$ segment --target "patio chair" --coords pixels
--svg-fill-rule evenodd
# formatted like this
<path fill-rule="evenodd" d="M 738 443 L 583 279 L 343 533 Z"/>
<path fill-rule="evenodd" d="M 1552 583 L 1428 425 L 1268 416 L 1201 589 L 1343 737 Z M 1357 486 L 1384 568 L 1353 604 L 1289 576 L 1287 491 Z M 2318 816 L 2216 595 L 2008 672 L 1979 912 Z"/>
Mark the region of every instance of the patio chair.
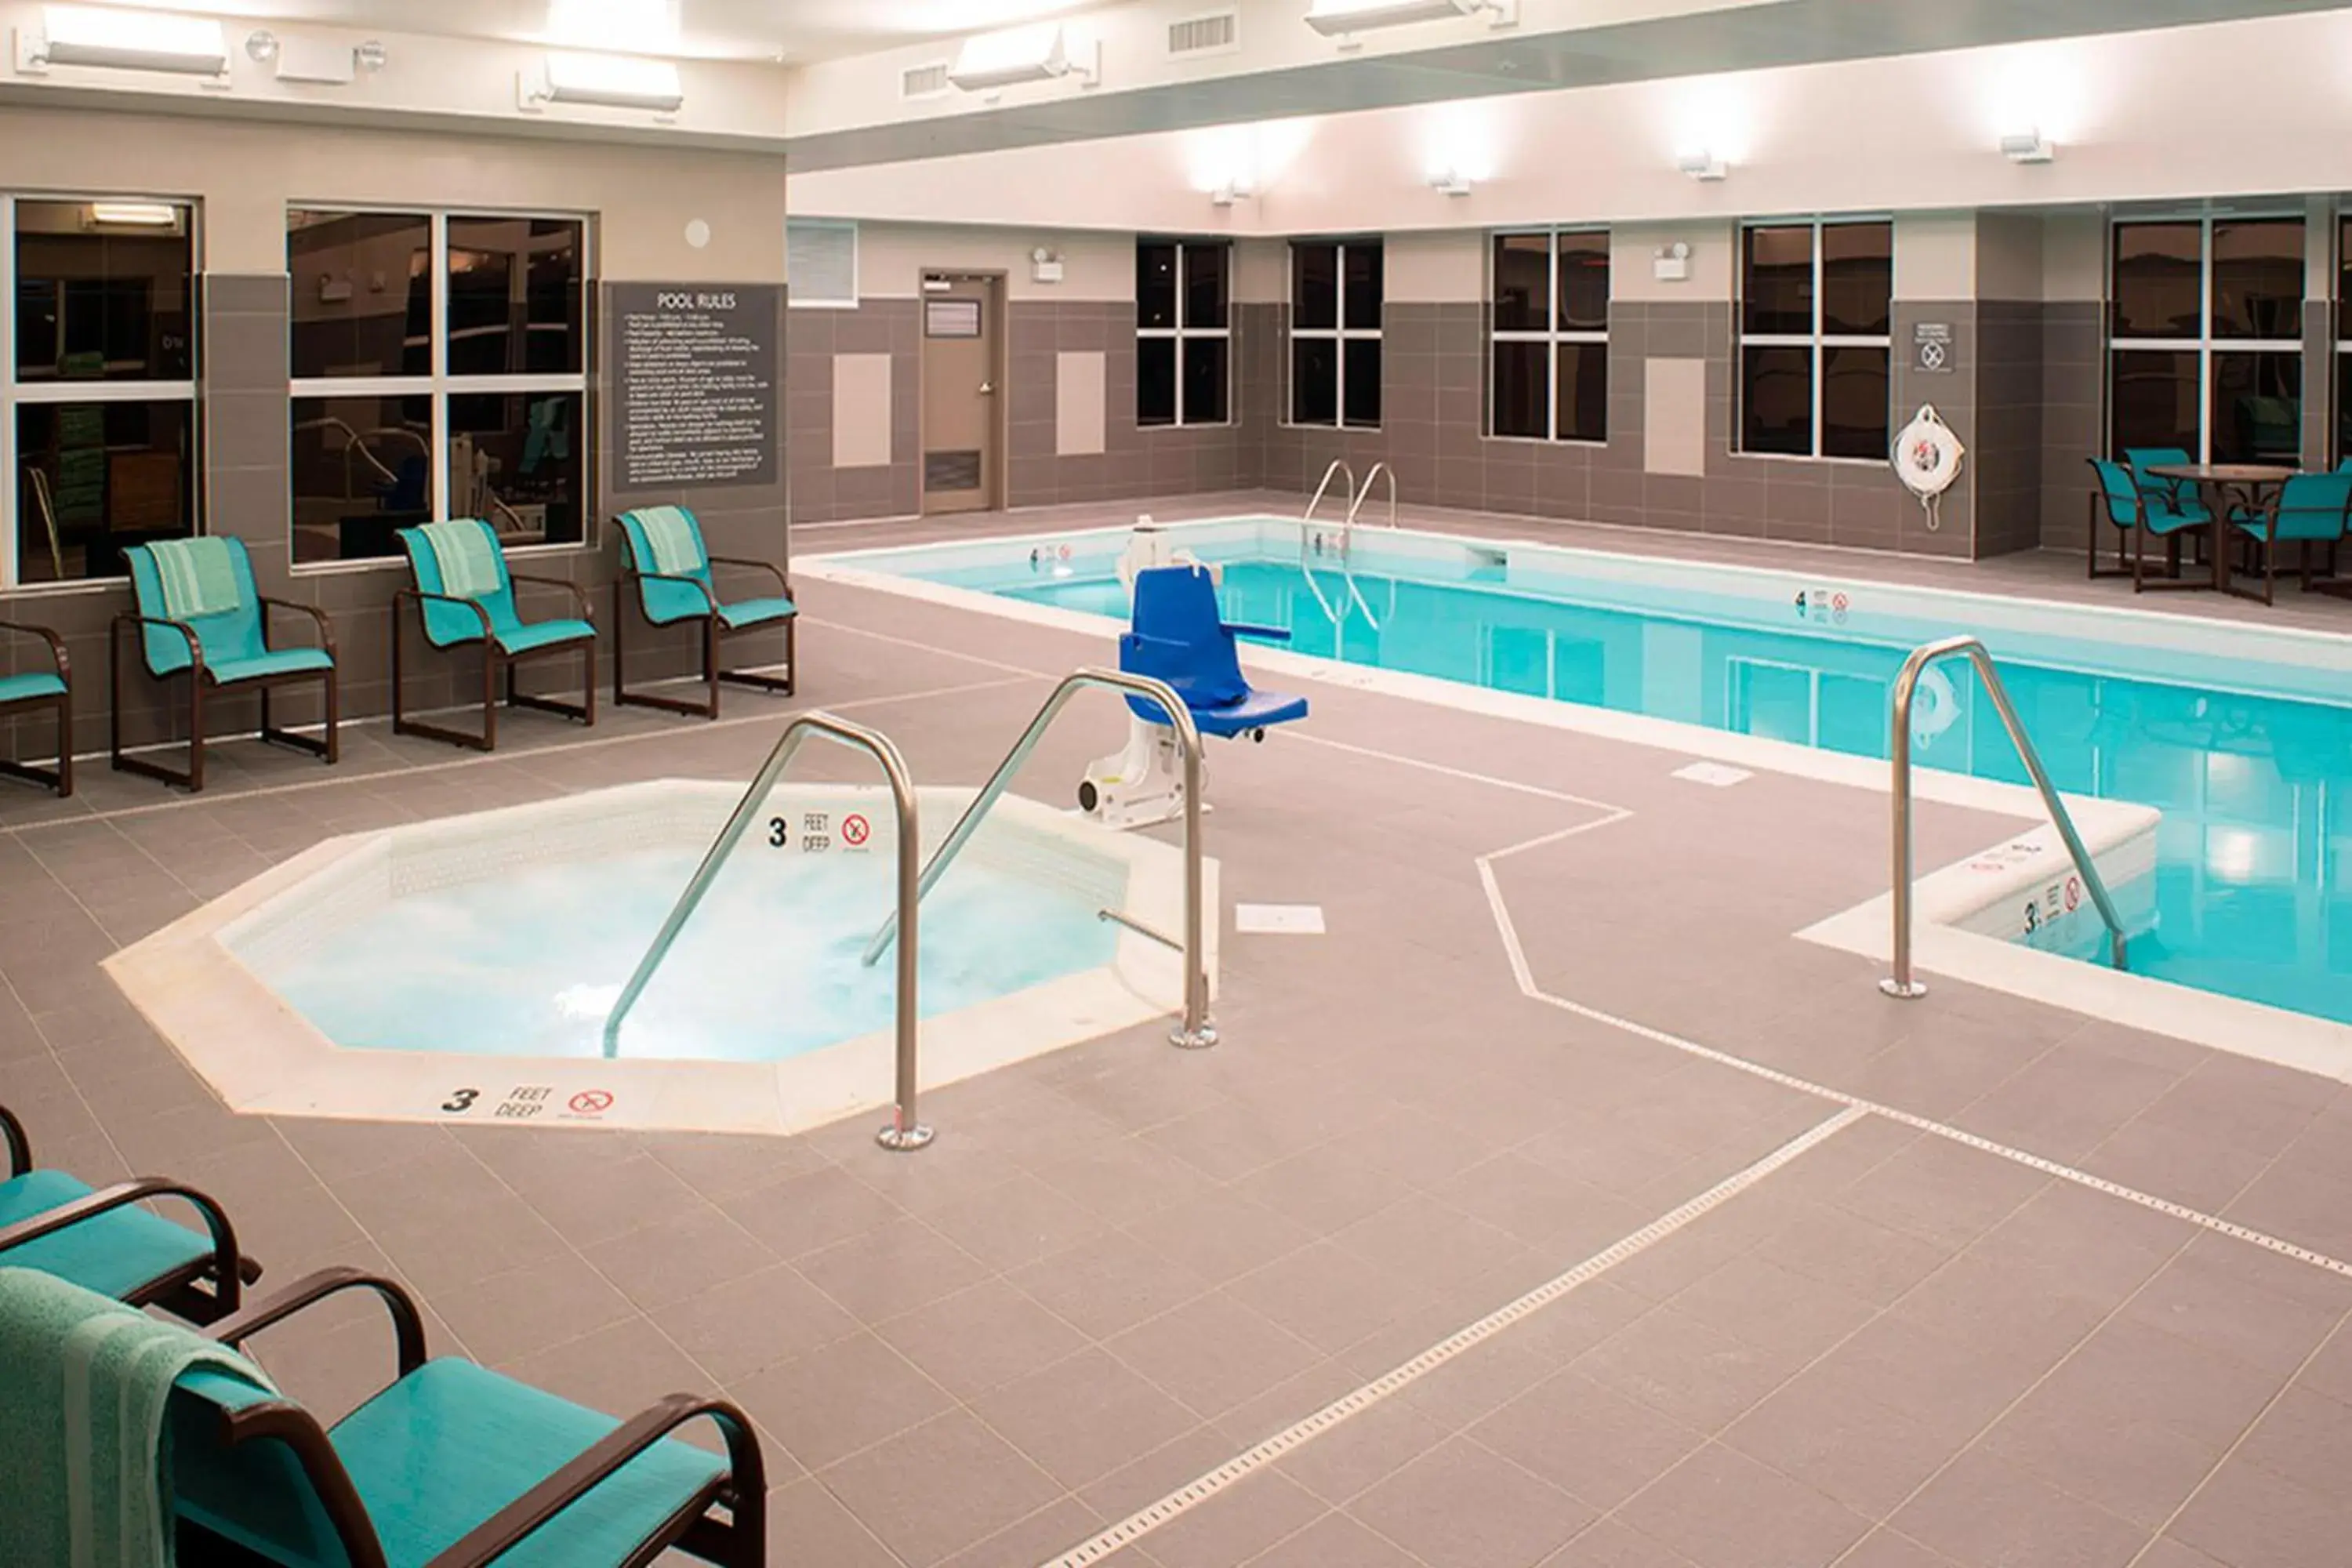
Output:
<path fill-rule="evenodd" d="M 2337 575 L 2337 553 L 2352 527 L 2352 469 L 2325 474 L 2299 474 L 2286 480 L 2262 516 L 2236 521 L 2236 529 L 2260 552 L 2263 585 L 2259 595 L 2232 587 L 2231 592 L 2273 605 L 2278 546 L 2291 542 L 2298 547 L 2300 579 L 2305 589 L 2352 597 L 2352 579 Z M 2315 546 L 2325 546 L 2325 573 L 2315 572 Z"/>
<path fill-rule="evenodd" d="M 2194 503 L 2198 499 L 2194 486 L 2179 479 L 2158 477 L 2147 471 L 2153 468 L 2191 465 L 2196 459 L 2183 447 L 2136 447 L 2125 449 L 2123 458 L 2139 489 L 2167 504 L 2178 508 L 2184 503 Z"/>
<path fill-rule="evenodd" d="M 625 512 L 617 520 L 622 540 L 622 575 L 614 582 L 614 701 L 716 720 L 721 681 L 792 696 L 796 677 L 796 607 L 785 573 L 768 562 L 709 555 L 695 514 L 682 508 L 664 506 Z M 625 684 L 625 629 L 629 619 L 625 600 L 633 593 L 644 621 L 656 627 L 698 621 L 702 629 L 702 675 L 709 694 L 702 703 L 627 690 Z M 720 668 L 721 638 L 778 625 L 783 631 L 786 673 L 782 678 Z M 718 567 L 761 573 L 773 578 L 776 593 L 770 596 L 721 600 L 713 579 Z"/>
<path fill-rule="evenodd" d="M 70 691 L 69 658 L 62 638 L 51 628 L 0 619 L 0 631 L 16 632 L 44 640 L 53 668 L 0 677 L 0 719 L 48 710 L 56 724 L 58 761 L 54 769 L 41 769 L 18 761 L 0 760 L 0 773 L 54 790 L 61 799 L 73 795 L 73 724 Z"/>
<path fill-rule="evenodd" d="M 1253 689 L 1239 666 L 1236 638 L 1243 634 L 1288 642 L 1290 634 L 1286 629 L 1223 622 L 1211 573 L 1197 564 L 1148 568 L 1135 574 L 1131 630 L 1119 639 L 1121 670 L 1163 680 L 1184 700 L 1202 734 L 1227 738 L 1246 734 L 1262 742 L 1265 729 L 1306 718 L 1309 706 L 1305 697 Z M 1130 711 L 1149 722 L 1167 723 L 1157 703 L 1129 695 Z"/>
<path fill-rule="evenodd" d="M 721 1401 L 674 1394 L 625 1423 L 457 1358 L 429 1359 L 419 1310 L 401 1285 L 350 1268 L 320 1271 L 214 1328 L 211 1337 L 229 1348 L 344 1291 L 371 1291 L 389 1312 L 395 1336 L 396 1378 L 330 1429 L 298 1402 L 206 1371 L 183 1377 L 172 1408 L 177 1510 L 185 1531 L 222 1542 L 286 1568 L 643 1568 L 673 1549 L 727 1568 L 754 1568 L 765 1563 L 766 1479 L 757 1436 L 740 1409 Z M 708 1415 L 724 1436 L 724 1456 L 672 1439 L 671 1432 Z"/>
<path fill-rule="evenodd" d="M 197 538 L 133 546 L 123 551 L 133 590 L 136 612 L 115 616 L 110 639 L 111 766 L 197 792 L 204 788 L 206 748 L 205 716 L 207 694 L 252 689 L 259 693 L 261 739 L 317 756 L 331 766 L 339 758 L 339 681 L 331 622 L 322 610 L 258 595 L 245 542 L 236 538 Z M 123 752 L 123 635 L 125 631 L 139 632 L 142 660 L 150 677 L 160 682 L 184 676 L 187 684 L 189 766 L 183 772 Z M 274 727 L 270 718 L 270 696 L 278 687 L 315 682 L 323 688 L 324 737 L 315 738 Z M 272 609 L 307 617 L 313 625 L 319 646 L 279 648 L 270 643 L 267 616 Z"/>
<path fill-rule="evenodd" d="M 194 1187 L 147 1177 L 98 1190 L 64 1172 L 36 1168 L 26 1131 L 16 1115 L 0 1106 L 0 1138 L 8 1160 L 8 1178 L 0 1184 L 0 1267 L 37 1269 L 135 1307 L 153 1306 L 198 1325 L 212 1323 L 241 1308 L 243 1288 L 261 1277 L 261 1266 L 241 1254 L 232 1223 L 219 1204 Z M 134 1205 L 159 1198 L 182 1199 L 194 1207 L 206 1227 L 201 1233 Z"/>
<path fill-rule="evenodd" d="M 398 531 L 413 574 L 413 585 L 396 591 L 392 607 L 394 732 L 421 736 L 486 752 L 495 750 L 500 678 L 508 705 L 553 713 L 593 726 L 595 721 L 595 630 L 584 592 L 567 580 L 510 573 L 491 525 L 478 519 L 460 519 Z M 403 608 L 414 605 L 427 644 L 443 652 L 479 645 L 483 658 L 480 732 L 470 733 L 404 717 L 402 646 Z M 522 694 L 517 689 L 516 669 L 519 664 L 575 653 L 581 657 L 583 700 L 577 704 Z M 525 622 L 519 613 L 516 585 L 524 584 L 559 590 L 569 596 L 576 614 L 572 617 Z"/>
<path fill-rule="evenodd" d="M 2089 576 L 2094 579 L 2129 574 L 2136 593 L 2153 588 L 2196 588 L 2209 585 L 2204 580 L 2180 576 L 2179 542 L 2184 538 L 2210 538 L 2215 526 L 2211 513 L 2199 502 L 2168 503 L 2141 486 L 2131 470 L 2119 463 L 2095 458 L 2090 460 L 2099 480 L 2099 489 L 2090 497 L 2088 550 Z M 2128 571 L 2102 572 L 2098 566 L 2099 519 L 2103 512 L 2111 525 L 2129 534 L 2131 545 Z M 2146 574 L 2146 546 L 2150 536 L 2165 542 L 2168 576 L 2151 581 Z M 2124 538 L 2119 534 L 2117 542 L 2118 562 L 2122 563 Z"/>

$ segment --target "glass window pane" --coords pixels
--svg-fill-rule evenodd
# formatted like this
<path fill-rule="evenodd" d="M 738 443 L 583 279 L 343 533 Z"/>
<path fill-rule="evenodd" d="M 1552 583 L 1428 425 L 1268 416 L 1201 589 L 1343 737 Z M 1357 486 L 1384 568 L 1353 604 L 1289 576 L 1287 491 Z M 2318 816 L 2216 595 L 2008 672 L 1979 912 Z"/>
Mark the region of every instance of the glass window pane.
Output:
<path fill-rule="evenodd" d="M 1822 230 L 1822 331 L 1825 335 L 1880 336 L 1890 331 L 1893 261 L 1891 224 L 1883 223 L 1826 225 Z"/>
<path fill-rule="evenodd" d="M 1885 460 L 1890 447 L 1889 416 L 1891 376 L 1889 350 L 1883 348 L 1828 347 L 1822 353 L 1822 456 Z"/>
<path fill-rule="evenodd" d="M 1338 246 L 1327 243 L 1302 243 L 1292 246 L 1293 273 L 1293 326 L 1307 330 L 1329 330 L 1338 326 Z"/>
<path fill-rule="evenodd" d="M 1492 428 L 1496 437 L 1544 438 L 1550 434 L 1550 346 L 1548 342 L 1496 341 L 1493 346 Z"/>
<path fill-rule="evenodd" d="M 1177 326 L 1177 289 L 1178 246 L 1171 242 L 1141 242 L 1137 247 L 1137 278 L 1138 325 L 1144 328 L 1171 329 Z"/>
<path fill-rule="evenodd" d="M 2213 377 L 2211 457 L 2215 462 L 2247 462 L 2300 466 L 2302 439 L 2302 366 L 2299 353 L 2217 353 L 2212 359 Z"/>
<path fill-rule="evenodd" d="M 1350 330 L 1380 331 L 1383 323 L 1384 252 L 1380 241 L 1350 242 L 1344 247 L 1345 292 L 1345 326 Z"/>
<path fill-rule="evenodd" d="M 1500 331 L 1547 331 L 1550 330 L 1551 237 L 1541 235 L 1497 235 L 1494 240 L 1493 278 L 1494 330 Z"/>
<path fill-rule="evenodd" d="M 1749 345 L 1742 349 L 1741 445 L 1746 452 L 1805 456 L 1812 456 L 1812 350 L 1802 347 L 1763 347 Z"/>
<path fill-rule="evenodd" d="M 432 398 L 421 394 L 406 397 L 305 397 L 293 400 L 291 411 L 290 468 L 294 560 L 299 563 L 377 557 L 399 553 L 394 530 L 434 520 L 431 489 Z"/>
<path fill-rule="evenodd" d="M 2213 231 L 2212 329 L 2214 337 L 2300 340 L 2305 273 L 2304 223 L 2299 219 L 2216 222 Z"/>
<path fill-rule="evenodd" d="M 454 395 L 448 399 L 449 516 L 480 518 L 490 522 L 506 546 L 578 542 L 583 538 L 583 473 L 584 445 L 581 394 L 563 392 L 520 392 Z"/>
<path fill-rule="evenodd" d="M 1345 385 L 1344 424 L 1351 427 L 1378 428 L 1381 419 L 1381 389 L 1382 349 L 1379 340 L 1357 339 L 1345 342 L 1342 351 Z"/>
<path fill-rule="evenodd" d="M 2352 354 L 2339 354 L 2336 358 L 2336 406 L 2338 426 L 2335 455 L 2338 463 L 2352 458 Z"/>
<path fill-rule="evenodd" d="M 1177 342 L 1172 337 L 1138 339 L 1138 425 L 1154 426 L 1173 425 L 1177 418 Z"/>
<path fill-rule="evenodd" d="M 2202 234 L 2200 224 L 2191 222 L 2118 223 L 2114 229 L 2114 258 L 2112 335 L 2116 338 L 2197 338 L 2201 334 Z"/>
<path fill-rule="evenodd" d="M 192 534 L 194 525 L 194 404 L 179 400 L 103 404 L 20 404 L 17 412 L 19 579 L 30 583 L 124 575 L 121 551 L 129 546 Z"/>
<path fill-rule="evenodd" d="M 1331 426 L 1338 424 L 1338 345 L 1336 340 L 1309 338 L 1292 341 L 1291 393 L 1291 417 L 1293 424 Z"/>
<path fill-rule="evenodd" d="M 2137 447 L 2179 447 L 2195 455 L 2201 451 L 2200 356 L 2196 352 L 2117 351 L 2111 357 L 2112 453 Z"/>
<path fill-rule="evenodd" d="M 288 213 L 288 245 L 291 293 L 291 374 L 296 379 L 430 374 L 432 340 L 431 220 L 426 215 L 333 212 L 296 209 Z"/>
<path fill-rule="evenodd" d="M 1605 232 L 1568 233 L 1559 237 L 1559 314 L 1560 328 L 1565 331 L 1603 331 L 1608 327 L 1611 282 L 1610 265 L 1610 237 Z"/>
<path fill-rule="evenodd" d="M 1227 422 L 1229 385 L 1228 363 L 1228 340 L 1221 337 L 1189 337 L 1182 342 L 1182 370 L 1184 381 L 1184 423 L 1188 425 L 1221 425 Z"/>
<path fill-rule="evenodd" d="M 88 203 L 23 200 L 16 205 L 17 376 L 26 382 L 83 380 L 186 382 L 194 378 L 191 208 L 159 203 Z"/>
<path fill-rule="evenodd" d="M 2339 262 L 2338 301 L 2352 306 L 2352 218 L 2347 218 L 2342 223 L 2339 235 Z M 2352 337 L 2352 320 L 2339 319 L 2337 329 L 2339 337 Z"/>
<path fill-rule="evenodd" d="M 1811 225 L 1749 227 L 1745 231 L 1741 296 L 1743 331 L 1751 334 L 1811 334 L 1814 329 L 1813 293 L 1813 230 Z"/>
<path fill-rule="evenodd" d="M 1227 326 L 1230 248 L 1220 242 L 1185 245 L 1182 255 L 1184 274 L 1184 326 L 1192 329 L 1219 329 Z"/>
<path fill-rule="evenodd" d="M 1607 439 L 1607 416 L 1609 345 L 1597 342 L 1560 343 L 1558 364 L 1558 437 L 1564 440 L 1600 442 Z"/>
<path fill-rule="evenodd" d="M 576 221 L 541 218 L 453 216 L 448 220 L 450 342 L 448 367 L 453 374 L 579 374 L 584 366 L 584 279 L 583 225 Z"/>

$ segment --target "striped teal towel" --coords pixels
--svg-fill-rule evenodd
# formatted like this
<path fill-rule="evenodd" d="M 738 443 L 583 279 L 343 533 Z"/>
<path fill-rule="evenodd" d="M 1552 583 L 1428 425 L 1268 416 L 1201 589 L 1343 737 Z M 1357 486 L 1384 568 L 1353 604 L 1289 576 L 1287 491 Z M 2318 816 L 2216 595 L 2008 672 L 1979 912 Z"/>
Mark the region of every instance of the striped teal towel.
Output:
<path fill-rule="evenodd" d="M 188 540 L 158 542 L 148 548 L 160 582 L 165 618 L 186 621 L 237 608 L 241 596 L 232 544 L 226 539 L 201 538 Z"/>
<path fill-rule="evenodd" d="M 651 572 L 660 575 L 692 575 L 699 573 L 708 563 L 697 523 L 691 515 L 675 505 L 642 509 L 635 514 L 647 542 L 652 560 Z"/>
<path fill-rule="evenodd" d="M 67 1568 L 169 1568 L 173 1560 L 166 1403 L 179 1376 L 193 1368 L 210 1367 L 274 1393 L 263 1373 L 243 1358 L 184 1328 L 162 1321 L 43 1272 L 0 1268 L 0 1451 L 9 1458 L 0 1468 L 0 1563 Z"/>
<path fill-rule="evenodd" d="M 422 531 L 430 548 L 442 580 L 442 594 L 460 599 L 478 600 L 496 593 L 507 584 L 495 537 L 488 525 L 477 520 L 462 519 L 424 525 Z"/>

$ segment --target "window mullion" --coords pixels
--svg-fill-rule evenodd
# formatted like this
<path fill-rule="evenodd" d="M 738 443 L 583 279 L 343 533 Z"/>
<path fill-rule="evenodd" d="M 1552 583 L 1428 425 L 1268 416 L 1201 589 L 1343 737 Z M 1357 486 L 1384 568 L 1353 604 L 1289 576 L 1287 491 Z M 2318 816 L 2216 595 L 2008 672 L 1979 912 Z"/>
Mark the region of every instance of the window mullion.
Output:
<path fill-rule="evenodd" d="M 430 218 L 430 264 L 433 277 L 428 293 L 431 312 L 429 367 L 432 451 L 428 466 L 433 478 L 435 516 L 445 521 L 451 517 L 454 496 L 449 464 L 449 411 L 446 387 L 449 332 L 448 247 L 448 214 L 436 212 Z"/>
<path fill-rule="evenodd" d="M 17 362 L 15 338 L 17 294 L 16 278 L 16 205 L 14 197 L 0 194 L 0 590 L 18 584 L 19 507 L 23 487 L 16 457 L 17 411 L 15 398 Z"/>

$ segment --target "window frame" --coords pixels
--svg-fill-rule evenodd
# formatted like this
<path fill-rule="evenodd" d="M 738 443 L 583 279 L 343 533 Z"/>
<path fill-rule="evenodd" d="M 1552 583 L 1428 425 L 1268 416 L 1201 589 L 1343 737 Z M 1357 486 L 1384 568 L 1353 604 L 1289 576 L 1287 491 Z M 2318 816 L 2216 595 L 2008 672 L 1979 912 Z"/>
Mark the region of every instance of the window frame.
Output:
<path fill-rule="evenodd" d="M 203 204 L 196 196 L 148 194 L 13 191 L 0 191 L 0 591 L 14 595 L 51 595 L 105 590 L 126 580 L 123 576 L 88 576 L 27 583 L 21 579 L 20 534 L 24 486 L 17 450 L 19 409 L 27 405 L 186 402 L 193 443 L 189 479 L 190 538 L 206 533 L 206 479 L 203 446 L 205 427 L 200 396 L 205 338 L 200 300 L 204 254 Z M 19 201 L 62 204 L 145 203 L 171 205 L 186 213 L 189 263 L 190 341 L 187 381 L 19 382 L 16 331 L 18 296 L 16 216 Z"/>
<path fill-rule="evenodd" d="M 1230 427 L 1237 423 L 1233 340 L 1234 286 L 1236 258 L 1232 240 L 1139 234 L 1135 240 L 1139 264 L 1145 246 L 1172 247 L 1176 252 L 1175 279 L 1176 325 L 1167 328 L 1147 328 L 1140 324 L 1139 287 L 1139 322 L 1136 332 L 1139 347 L 1136 422 L 1139 430 L 1151 431 Z M 1188 416 L 1185 351 L 1187 341 L 1213 339 L 1226 342 L 1224 416 L 1218 420 L 1196 420 Z M 1213 247 L 1224 251 L 1225 325 L 1214 329 L 1190 326 L 1189 255 L 1193 250 Z M 1146 423 L 1141 419 L 1139 344 L 1147 339 L 1174 342 L 1175 416 L 1172 421 Z"/>
<path fill-rule="evenodd" d="M 2128 353 L 2197 353 L 2199 382 L 2199 443 L 2192 458 L 2200 464 L 2212 462 L 2217 353 L 2273 353 L 2293 356 L 2303 377 L 2305 340 L 2218 337 L 2214 331 L 2215 229 L 2217 223 L 2297 222 L 2304 226 L 2305 300 L 2308 302 L 2310 252 L 2309 214 L 2283 208 L 2245 212 L 2147 212 L 2111 217 L 2106 225 L 2102 332 L 2105 344 L 2102 393 L 2105 406 L 2103 448 L 2113 458 L 2122 450 L 2115 426 L 2116 355 Z M 2194 338 L 2115 337 L 2117 278 L 2116 234 L 2121 228 L 2147 225 L 2180 225 L 2193 223 L 2200 227 L 2199 332 Z M 2306 416 L 2312 390 L 2305 384 L 2298 399 L 2298 422 Z"/>
<path fill-rule="evenodd" d="M 1383 342 L 1386 301 L 1385 235 L 1360 235 L 1352 237 L 1291 238 L 1286 254 L 1291 277 L 1282 379 L 1284 395 L 1281 423 L 1287 427 L 1308 430 L 1379 431 L 1385 427 L 1386 400 L 1383 396 L 1380 420 L 1369 425 L 1350 424 L 1347 417 L 1348 344 L 1351 342 Z M 1297 307 L 1296 251 L 1301 245 L 1329 246 L 1335 249 L 1334 325 L 1330 329 L 1299 327 L 1297 323 Z M 1298 421 L 1295 388 L 1296 344 L 1301 341 L 1329 342 L 1334 344 L 1334 419 L 1329 423 Z M 1352 247 L 1377 247 L 1381 251 L 1381 327 L 1349 328 L 1347 252 Z M 1384 346 L 1381 358 L 1383 377 L 1387 372 Z"/>
<path fill-rule="evenodd" d="M 429 370 L 425 375 L 304 378 L 289 375 L 287 426 L 290 443 L 294 405 L 305 399 L 429 397 L 433 422 L 429 463 L 431 507 L 436 521 L 447 521 L 450 489 L 448 402 L 462 396 L 568 393 L 581 397 L 582 539 L 505 546 L 508 554 L 547 555 L 601 548 L 594 508 L 604 458 L 593 386 L 597 370 L 598 223 L 595 213 L 479 205 L 440 206 L 418 204 L 366 203 L 289 197 L 281 210 L 425 218 L 430 226 L 431 331 Z M 449 221 L 476 217 L 578 223 L 581 226 L 582 363 L 579 373 L 449 374 Z M 394 554 L 304 562 L 294 559 L 293 493 L 289 468 L 287 542 L 291 572 L 305 574 L 376 569 L 400 559 Z M 287 326 L 289 371 L 294 324 L 289 309 Z"/>
<path fill-rule="evenodd" d="M 1851 348 L 1884 350 L 1888 356 L 1888 395 L 1886 432 L 1890 446 L 1895 430 L 1894 337 L 1895 305 L 1900 300 L 1899 259 L 1893 215 L 1860 214 L 1804 217 L 1749 218 L 1740 223 L 1735 310 L 1735 403 L 1731 441 L 1731 456 L 1780 461 L 1879 466 L 1888 461 L 1885 456 L 1864 458 L 1822 453 L 1826 356 L 1830 351 Z M 1883 225 L 1888 231 L 1888 331 L 1882 335 L 1828 333 L 1823 331 L 1826 304 L 1823 233 L 1828 228 Z M 1811 331 L 1807 333 L 1748 333 L 1744 323 L 1748 291 L 1747 236 L 1754 229 L 1810 226 L 1811 248 Z M 1802 454 L 1751 450 L 1745 446 L 1746 352 L 1749 347 L 1808 349 L 1811 363 L 1811 451 Z"/>
<path fill-rule="evenodd" d="M 1574 224 L 1527 228 L 1512 227 L 1489 230 L 1486 237 L 1487 298 L 1486 439 L 1596 447 L 1609 445 L 1607 408 L 1604 395 L 1602 432 L 1599 438 L 1561 435 L 1559 429 L 1560 403 L 1559 379 L 1561 344 L 1591 344 L 1606 348 L 1610 342 L 1614 300 L 1613 232 L 1607 225 Z M 1495 263 L 1496 241 L 1506 238 L 1540 236 L 1547 237 L 1549 245 L 1547 288 L 1549 330 L 1542 331 L 1506 331 L 1493 326 L 1496 270 Z M 1496 346 L 1502 343 L 1546 343 L 1547 435 L 1507 435 L 1496 432 L 1494 387 L 1496 362 Z M 1560 304 L 1560 241 L 1570 236 L 1600 237 L 1610 255 L 1610 289 L 1604 326 L 1597 330 L 1564 330 Z"/>

